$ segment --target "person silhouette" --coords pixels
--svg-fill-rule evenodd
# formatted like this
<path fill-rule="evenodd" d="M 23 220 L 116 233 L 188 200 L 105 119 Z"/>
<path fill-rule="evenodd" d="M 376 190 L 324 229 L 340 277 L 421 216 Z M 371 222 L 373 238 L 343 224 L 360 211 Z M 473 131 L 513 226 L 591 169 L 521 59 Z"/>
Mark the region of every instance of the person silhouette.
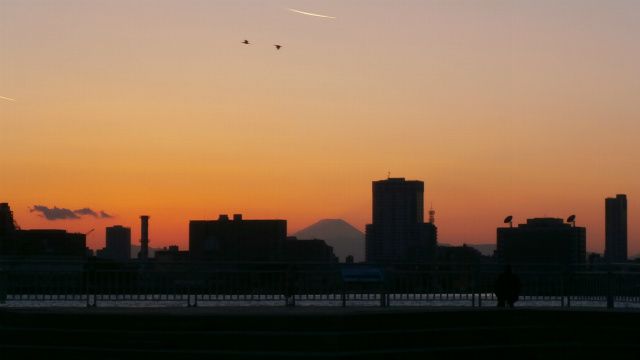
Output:
<path fill-rule="evenodd" d="M 513 308 L 515 303 L 519 297 L 521 286 L 519 278 L 513 273 L 510 265 L 507 265 L 503 273 L 499 275 L 496 281 L 494 291 L 498 301 L 497 306 L 500 307 L 507 307 Z"/>

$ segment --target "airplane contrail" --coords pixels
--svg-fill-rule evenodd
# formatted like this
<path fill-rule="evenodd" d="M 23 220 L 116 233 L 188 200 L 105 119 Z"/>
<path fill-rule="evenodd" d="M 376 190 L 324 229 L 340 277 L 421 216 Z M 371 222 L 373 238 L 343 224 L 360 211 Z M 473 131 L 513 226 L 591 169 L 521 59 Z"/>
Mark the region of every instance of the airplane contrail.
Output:
<path fill-rule="evenodd" d="M 17 100 L 10 98 L 2 96 L 0 96 L 0 100 L 1 99 L 14 102 Z"/>
<path fill-rule="evenodd" d="M 301 14 L 306 15 L 324 18 L 332 19 L 336 19 L 336 17 L 334 17 L 326 15 L 312 13 L 298 10 L 290 8 L 287 8 L 287 10 Z"/>

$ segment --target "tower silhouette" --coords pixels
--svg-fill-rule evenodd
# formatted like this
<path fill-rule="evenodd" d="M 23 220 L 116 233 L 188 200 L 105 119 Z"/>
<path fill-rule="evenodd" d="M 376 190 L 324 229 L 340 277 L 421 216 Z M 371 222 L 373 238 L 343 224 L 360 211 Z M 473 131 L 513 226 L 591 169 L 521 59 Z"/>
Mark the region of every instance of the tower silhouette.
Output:
<path fill-rule="evenodd" d="M 148 232 L 149 216 L 145 215 L 140 216 L 141 222 L 141 238 L 140 242 L 141 246 L 139 257 L 142 262 L 148 260 L 149 249 L 148 246 L 149 241 Z"/>
<path fill-rule="evenodd" d="M 619 194 L 614 198 L 605 198 L 605 259 L 610 262 L 623 262 L 627 261 L 627 197 L 623 194 Z"/>
<path fill-rule="evenodd" d="M 373 200 L 372 213 L 372 223 L 366 226 L 366 261 L 377 263 L 408 262 L 426 262 L 432 260 L 435 254 L 437 238 L 437 229 L 433 223 L 424 223 L 424 185 L 422 181 L 412 180 L 408 181 L 403 178 L 389 178 L 385 180 L 376 181 L 372 182 L 372 196 Z"/>

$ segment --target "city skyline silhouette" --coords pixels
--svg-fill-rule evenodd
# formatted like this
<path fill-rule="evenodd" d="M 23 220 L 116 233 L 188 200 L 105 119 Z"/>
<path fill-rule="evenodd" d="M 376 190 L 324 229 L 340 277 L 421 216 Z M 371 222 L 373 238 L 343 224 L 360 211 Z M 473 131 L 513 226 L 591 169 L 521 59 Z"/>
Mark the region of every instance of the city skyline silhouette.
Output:
<path fill-rule="evenodd" d="M 47 220 L 44 224 L 50 225 L 37 227 L 42 229 L 59 228 L 70 229 L 64 225 L 82 218 L 77 211 L 55 207 L 50 208 L 40 205 L 27 210 L 31 213 L 36 213 L 39 217 Z M 104 217 L 98 214 L 87 216 L 94 221 L 91 229 L 84 228 L 80 233 L 87 234 L 87 246 L 92 249 L 99 249 L 104 245 L 106 237 L 88 237 L 97 228 L 108 228 L 112 226 L 120 226 L 124 225 L 135 230 L 139 230 L 138 223 L 123 223 L 123 219 L 106 214 L 103 210 L 99 212 L 106 215 Z M 156 240 L 152 247 L 154 251 L 168 246 L 177 245 L 183 248 L 188 248 L 187 235 L 184 239 L 176 238 L 170 238 L 161 232 L 156 234 L 160 242 Z M 450 239 L 439 237 L 439 242 L 449 245 L 495 245 L 495 227 L 500 226 L 501 222 L 495 218 L 493 232 L 494 237 L 486 241 L 468 241 L 457 242 Z M 593 234 L 589 234 L 590 226 L 581 222 L 578 217 L 579 225 L 587 227 L 587 252 L 604 254 L 604 248 L 593 241 Z M 625 239 L 625 246 L 628 250 L 629 258 L 633 259 L 639 256 L 640 243 L 630 236 L 628 242 Z M 554 217 L 567 218 L 563 215 L 553 215 L 544 214 L 544 216 L 538 215 L 531 215 L 513 219 L 515 223 L 524 223 L 527 219 L 539 217 Z M 308 228 L 319 221 L 332 220 L 327 218 L 323 218 L 303 228 L 289 229 L 287 234 L 292 235 L 298 232 L 303 232 Z M 215 219 L 218 215 L 203 216 L 202 219 Z M 629 222 L 630 227 L 634 226 L 634 222 L 631 218 Z M 108 226 L 104 223 L 103 219 L 109 219 Z M 17 222 L 22 223 L 21 219 L 16 217 Z M 605 222 L 604 213 L 601 222 Z M 364 237 L 364 228 L 360 231 Z M 139 244 L 132 241 L 133 246 Z M 85 210 L 93 212 L 90 208 Z M 343 244 L 348 247 L 353 245 Z M 190 220 L 186 219 L 185 224 Z M 185 225 L 186 230 L 189 227 Z"/>
<path fill-rule="evenodd" d="M 5 147 L 1 155 L 0 200 L 10 202 L 21 224 L 28 228 L 51 228 L 51 223 L 28 212 L 34 205 L 102 211 L 117 218 L 103 220 L 88 216 L 55 225 L 79 232 L 121 223 L 135 226 L 139 213 L 154 214 L 157 244 L 187 243 L 185 223 L 190 218 L 212 218 L 221 213 L 242 213 L 251 218 L 287 218 L 293 232 L 324 218 L 342 218 L 362 231 L 370 219 L 368 182 L 391 175 L 425 180 L 425 198 L 438 211 L 440 239 L 451 244 L 492 242 L 497 221 L 510 214 L 523 221 L 528 217 L 578 215 L 578 222 L 588 227 L 589 251 L 604 251 L 603 195 L 629 194 L 631 255 L 639 253 L 640 225 L 633 220 L 640 211 L 634 199 L 640 191 L 637 102 L 640 49 L 635 37 L 640 28 L 634 16 L 639 10 L 637 2 L 493 2 L 479 7 L 472 2 L 406 1 L 396 5 L 380 1 L 303 1 L 295 5 L 278 0 L 237 2 L 162 1 L 150 7 L 138 2 L 90 3 L 73 1 L 45 6 L 33 1 L 1 2 L 0 95 L 17 101 L 0 101 L 0 139 Z M 330 20 L 294 13 L 287 8 L 336 17 Z M 88 237 L 95 248 L 104 241 L 101 231 Z M 272 44 L 286 46 L 277 53 Z"/>
<path fill-rule="evenodd" d="M 343 262 L 348 258 L 357 262 L 380 263 L 409 262 L 426 263 L 437 262 L 449 257 L 447 247 L 455 245 L 438 240 L 438 228 L 435 222 L 435 210 L 430 207 L 428 221 L 424 224 L 424 185 L 423 181 L 390 178 L 372 181 L 372 224 L 367 225 L 366 232 L 354 237 L 353 231 L 359 231 L 342 219 L 325 219 L 299 231 L 287 230 L 287 219 L 254 219 L 247 222 L 240 213 L 233 214 L 232 220 L 228 214 L 219 214 L 217 220 L 209 219 L 189 220 L 189 245 L 179 242 L 153 247 L 149 247 L 149 215 L 141 215 L 140 238 L 137 246 L 131 240 L 131 227 L 119 225 L 107 226 L 104 248 L 90 246 L 87 237 L 96 230 L 69 235 L 82 236 L 83 245 L 78 252 L 83 253 L 85 246 L 89 257 L 108 258 L 122 262 L 135 258 L 145 260 L 151 257 L 150 253 L 181 250 L 195 259 L 242 260 L 243 256 L 254 257 L 260 261 L 280 261 L 280 254 L 267 255 L 271 249 L 283 248 L 285 239 L 297 240 L 296 234 L 305 234 L 301 239 L 320 241 L 331 249 L 331 258 Z M 640 256 L 628 255 L 630 246 L 635 244 L 627 238 L 628 227 L 627 200 L 626 194 L 617 194 L 615 198 L 605 198 L 607 233 L 607 245 L 602 253 L 590 251 L 587 244 L 587 227 L 577 226 L 575 213 L 564 219 L 550 216 L 528 218 L 515 226 L 512 214 L 502 221 L 509 227 L 497 227 L 497 237 L 493 242 L 481 244 L 463 243 L 463 248 L 469 246 L 492 262 L 539 262 L 553 264 L 575 264 L 604 260 L 611 263 L 622 263 L 631 260 L 640 260 Z M 99 218 L 104 217 L 88 208 L 73 211 L 65 208 L 38 206 L 30 210 L 51 221 L 62 219 L 78 219 L 84 214 Z M 5 229 L 21 229 L 8 203 L 1 203 Z M 221 238 L 214 241 L 207 233 L 215 228 L 231 226 L 213 238 Z M 64 232 L 64 230 L 32 229 L 32 233 L 52 231 Z M 218 240 L 228 237 L 225 246 Z M 254 245 L 242 250 L 243 243 Z M 194 240 L 194 228 L 198 234 Z M 240 230 L 237 235 L 228 235 Z M 13 230 L 5 230 L 9 235 Z M 293 261 L 295 256 L 287 258 Z"/>
<path fill-rule="evenodd" d="M 395 359 L 482 357 L 500 359 L 635 359 L 640 353 L 636 332 L 640 317 L 640 40 L 640 0 L 549 0 L 150 0 L 86 1 L 0 0 L 0 352 L 2 360 L 36 358 Z"/>

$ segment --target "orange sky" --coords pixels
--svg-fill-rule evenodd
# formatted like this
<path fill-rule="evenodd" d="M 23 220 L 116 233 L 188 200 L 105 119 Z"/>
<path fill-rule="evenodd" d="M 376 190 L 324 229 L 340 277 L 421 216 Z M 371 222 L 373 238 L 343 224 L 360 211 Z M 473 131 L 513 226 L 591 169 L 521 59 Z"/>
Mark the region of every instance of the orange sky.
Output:
<path fill-rule="evenodd" d="M 346 1 L 53 1 L 0 0 L 0 95 L 17 101 L 0 100 L 0 200 L 10 203 L 22 228 L 62 228 L 83 232 L 96 228 L 89 238 L 90 247 L 103 247 L 105 225 L 131 225 L 138 240 L 138 214 L 150 214 L 152 247 L 187 243 L 189 219 L 215 218 L 220 213 L 243 212 L 247 218 L 285 218 L 292 232 L 323 218 L 343 218 L 361 229 L 370 219 L 371 181 L 391 175 L 425 180 L 425 201 L 436 208 L 441 243 L 495 243 L 495 229 L 509 213 L 519 222 L 529 217 L 577 215 L 579 225 L 588 226 L 588 248 L 599 252 L 603 249 L 604 197 L 626 192 L 629 198 L 630 254 L 640 253 L 637 197 L 640 193 L 640 107 L 640 26 L 638 1 Z M 116 214 L 116 218 L 48 222 L 27 210 L 34 205 L 97 209 Z M 336 20 L 316 18 L 286 11 L 288 7 L 335 16 Z M 285 46 L 278 53 L 272 46 L 276 42 Z"/>

